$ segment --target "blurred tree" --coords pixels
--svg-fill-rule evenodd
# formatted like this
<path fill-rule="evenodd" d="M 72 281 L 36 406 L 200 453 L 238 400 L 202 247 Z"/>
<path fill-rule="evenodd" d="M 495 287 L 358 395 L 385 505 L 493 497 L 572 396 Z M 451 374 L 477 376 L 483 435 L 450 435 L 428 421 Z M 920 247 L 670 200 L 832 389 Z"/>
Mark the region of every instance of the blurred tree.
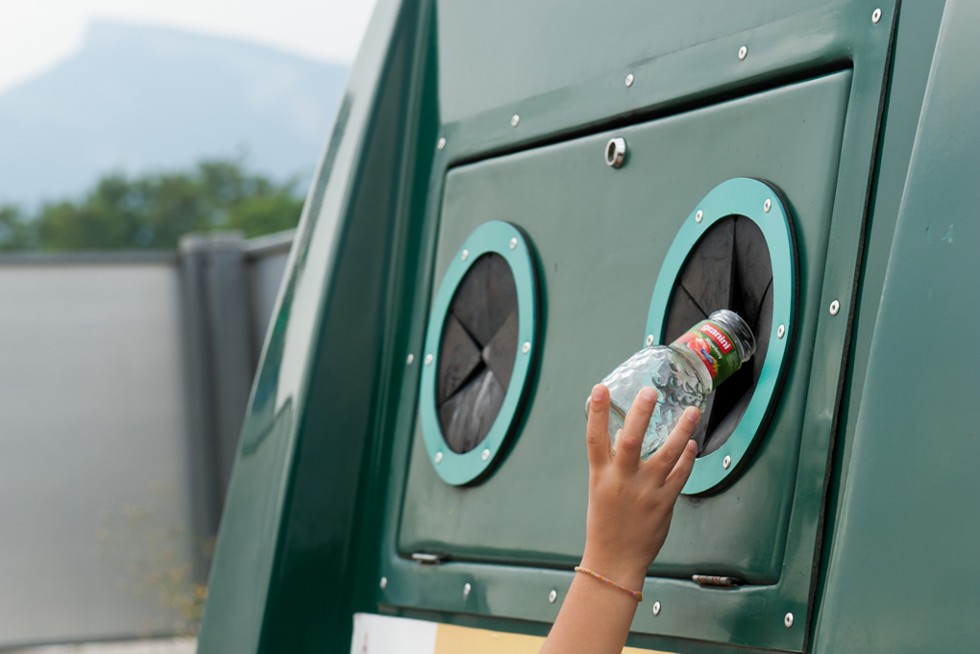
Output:
<path fill-rule="evenodd" d="M 142 248 L 173 248 L 184 233 L 231 229 L 240 230 L 251 237 L 292 228 L 297 224 L 304 200 L 296 193 L 296 182 L 277 183 L 263 176 L 246 171 L 241 161 L 231 160 L 201 161 L 189 171 L 154 173 L 130 178 L 122 174 L 110 174 L 99 180 L 93 189 L 80 199 L 43 204 L 35 216 L 27 216 L 15 206 L 0 206 L 0 250 L 27 250 L 64 251 Z"/>

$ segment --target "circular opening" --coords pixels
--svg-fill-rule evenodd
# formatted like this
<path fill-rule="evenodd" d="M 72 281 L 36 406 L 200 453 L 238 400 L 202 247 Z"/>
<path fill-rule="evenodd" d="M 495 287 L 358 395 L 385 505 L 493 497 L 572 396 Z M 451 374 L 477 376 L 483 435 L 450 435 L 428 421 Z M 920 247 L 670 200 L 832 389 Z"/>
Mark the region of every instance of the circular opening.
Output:
<path fill-rule="evenodd" d="M 721 219 L 714 223 L 694 245 L 676 279 L 669 301 L 664 330 L 664 342 L 672 342 L 693 325 L 719 309 L 732 309 L 747 322 L 756 338 L 757 348 L 753 357 L 709 396 L 705 414 L 694 437 L 699 447 L 699 457 L 715 451 L 728 440 L 746 411 L 760 376 L 768 350 L 773 311 L 772 268 L 770 253 L 765 237 L 756 223 L 748 217 L 733 215 Z"/>
<path fill-rule="evenodd" d="M 441 332 L 436 383 L 436 406 L 443 440 L 453 452 L 460 454 L 473 450 L 486 438 L 501 408 L 510 383 L 519 344 L 517 291 L 513 273 L 507 261 L 500 255 L 492 252 L 481 255 L 461 279 L 454 293 Z"/>

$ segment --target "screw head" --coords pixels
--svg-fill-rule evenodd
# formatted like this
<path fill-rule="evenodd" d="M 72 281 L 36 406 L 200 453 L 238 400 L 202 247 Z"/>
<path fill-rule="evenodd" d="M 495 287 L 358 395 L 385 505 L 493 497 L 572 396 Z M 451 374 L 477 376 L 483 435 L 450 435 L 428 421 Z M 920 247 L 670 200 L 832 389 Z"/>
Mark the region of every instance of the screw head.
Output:
<path fill-rule="evenodd" d="M 648 334 L 645 341 L 647 346 L 652 346 L 654 342 L 654 337 L 652 334 Z"/>
<path fill-rule="evenodd" d="M 777 329 L 777 337 L 778 339 L 782 339 L 784 337 L 786 329 L 784 324 L 780 324 Z"/>
<path fill-rule="evenodd" d="M 406 365 L 410 365 L 409 366 L 413 364 L 415 359 L 414 354 L 410 353 L 409 353 L 406 358 Z"/>
<path fill-rule="evenodd" d="M 428 355 L 427 353 L 424 359 L 424 364 L 428 366 L 432 364 L 433 360 L 433 356 L 430 352 Z"/>
<path fill-rule="evenodd" d="M 466 249 L 462 250 L 462 251 L 460 256 L 462 261 L 466 261 L 469 257 L 469 251 Z"/>
<path fill-rule="evenodd" d="M 763 207 L 765 213 L 769 213 L 771 209 L 771 204 L 772 206 L 771 200 L 767 198 L 764 202 Z"/>
<path fill-rule="evenodd" d="M 520 118 L 519 114 L 514 114 L 511 118 L 510 122 L 511 126 L 516 128 L 519 124 L 520 122 Z"/>
<path fill-rule="evenodd" d="M 445 137 L 440 137 L 437 142 L 437 149 L 442 151 L 445 147 L 447 143 L 447 141 Z"/>
<path fill-rule="evenodd" d="M 608 166 L 615 169 L 621 168 L 625 160 L 627 145 L 625 139 L 619 137 L 608 140 L 604 152 L 605 161 Z"/>
<path fill-rule="evenodd" d="M 522 346 L 521 351 L 522 349 L 522 353 L 526 354 L 530 353 L 531 345 L 529 341 L 525 341 Z"/>
<path fill-rule="evenodd" d="M 633 85 L 634 81 L 634 75 L 631 73 L 625 77 L 625 82 L 624 82 L 626 87 L 630 87 Z"/>
<path fill-rule="evenodd" d="M 875 8 L 872 13 L 872 20 L 873 24 L 879 23 L 882 13 L 880 8 Z"/>
<path fill-rule="evenodd" d="M 467 599 L 471 592 L 472 588 L 471 584 L 467 582 L 467 583 L 464 584 L 463 591 L 463 595 L 464 599 Z"/>
<path fill-rule="evenodd" d="M 514 251 L 517 247 L 518 243 L 518 241 L 516 237 L 512 237 L 509 242 L 509 248 Z"/>
<path fill-rule="evenodd" d="M 722 464 L 724 469 L 729 469 L 731 465 L 731 457 L 730 455 L 726 455 L 723 460 Z"/>
<path fill-rule="evenodd" d="M 840 302 L 835 299 L 830 304 L 829 309 L 830 315 L 835 316 L 839 313 L 840 309 Z"/>
<path fill-rule="evenodd" d="M 792 612 L 787 612 L 784 617 L 784 624 L 786 628 L 792 628 L 794 621 L 794 616 Z"/>
<path fill-rule="evenodd" d="M 698 210 L 695 215 L 695 219 L 697 223 L 701 223 L 704 215 L 702 210 Z"/>
<path fill-rule="evenodd" d="M 383 576 L 380 580 L 379 585 L 380 589 L 382 590 L 386 589 L 388 582 L 387 577 Z"/>
<path fill-rule="evenodd" d="M 556 602 L 557 598 L 557 592 L 554 588 L 549 592 L 548 599 L 549 603 L 555 604 L 554 603 Z"/>
<path fill-rule="evenodd" d="M 443 453 L 441 452 L 437 452 L 434 456 L 434 460 L 435 464 L 440 464 L 443 459 Z"/>
<path fill-rule="evenodd" d="M 490 450 L 488 449 L 484 449 L 481 453 L 481 460 L 486 461 L 489 459 L 490 455 Z"/>
<path fill-rule="evenodd" d="M 654 616 L 658 616 L 661 612 L 662 606 L 661 608 L 661 604 L 659 601 L 655 601 L 652 608 L 652 612 Z"/>
<path fill-rule="evenodd" d="M 740 60 L 744 60 L 746 59 L 748 50 L 747 51 L 747 46 L 744 45 L 739 48 L 738 53 L 738 59 Z"/>

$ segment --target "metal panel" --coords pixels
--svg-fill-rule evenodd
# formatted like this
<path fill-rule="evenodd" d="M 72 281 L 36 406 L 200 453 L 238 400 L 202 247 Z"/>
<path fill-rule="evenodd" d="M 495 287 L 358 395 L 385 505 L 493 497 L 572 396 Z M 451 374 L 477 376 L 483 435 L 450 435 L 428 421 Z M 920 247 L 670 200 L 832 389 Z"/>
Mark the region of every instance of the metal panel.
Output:
<path fill-rule="evenodd" d="M 162 606 L 158 596 L 169 593 L 168 575 L 180 575 L 186 581 L 202 550 L 189 531 L 191 501 L 186 463 L 190 454 L 186 433 L 187 409 L 180 329 L 180 295 L 173 263 L 103 263 L 0 266 L 0 519 L 3 529 L 0 562 L 0 643 L 98 639 L 172 632 L 181 622 L 174 595 Z"/>

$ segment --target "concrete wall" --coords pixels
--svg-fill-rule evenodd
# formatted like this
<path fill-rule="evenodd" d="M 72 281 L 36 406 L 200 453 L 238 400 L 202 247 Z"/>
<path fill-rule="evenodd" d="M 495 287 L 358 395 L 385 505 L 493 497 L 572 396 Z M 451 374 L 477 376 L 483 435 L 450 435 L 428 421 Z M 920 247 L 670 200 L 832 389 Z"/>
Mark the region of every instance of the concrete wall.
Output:
<path fill-rule="evenodd" d="M 291 234 L 253 244 L 228 236 L 190 238 L 177 254 L 148 254 L 0 257 L 0 648 L 24 644 L 124 638 L 185 632 L 193 629 L 208 558 L 258 351 L 285 264 Z"/>

